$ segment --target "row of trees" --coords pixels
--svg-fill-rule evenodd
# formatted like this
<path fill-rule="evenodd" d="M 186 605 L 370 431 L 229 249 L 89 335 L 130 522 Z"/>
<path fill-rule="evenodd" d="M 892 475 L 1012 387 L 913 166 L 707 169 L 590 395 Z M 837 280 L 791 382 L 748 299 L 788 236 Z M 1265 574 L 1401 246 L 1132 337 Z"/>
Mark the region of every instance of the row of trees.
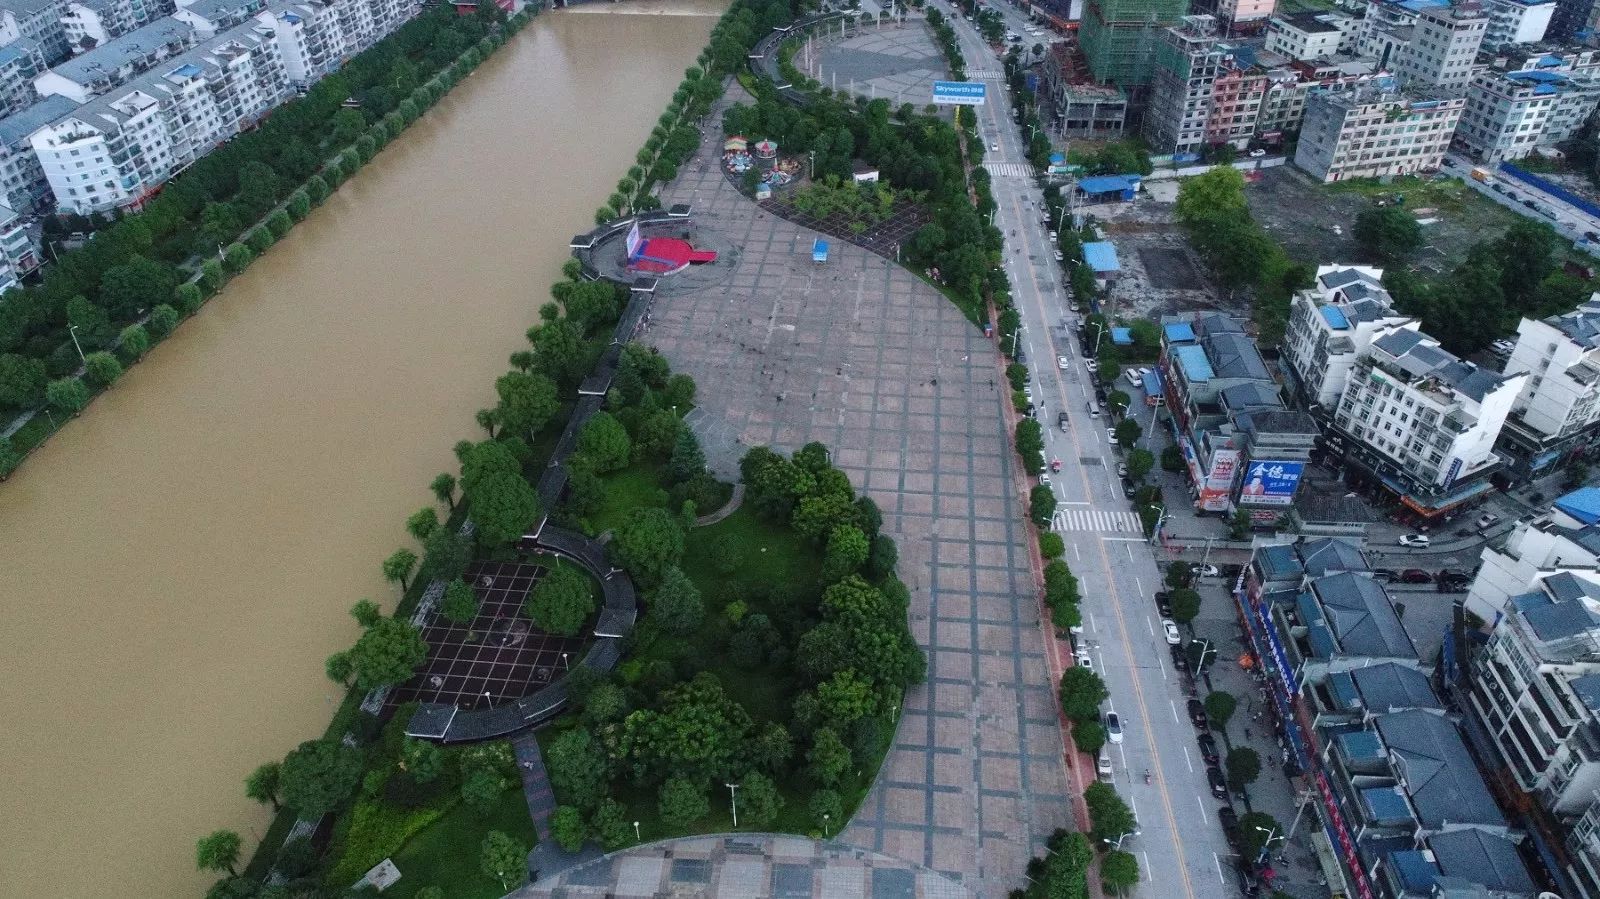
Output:
<path fill-rule="evenodd" d="M 1049 838 L 1045 855 L 1031 859 L 1027 867 L 1028 887 L 1012 891 L 1010 899 L 1085 899 L 1089 894 L 1087 877 L 1094 853 L 1089 840 L 1084 834 L 1058 829 Z M 1123 895 L 1139 881 L 1138 861 L 1131 853 L 1115 850 L 1104 854 L 1100 861 L 1100 875 L 1105 892 L 1115 895 Z"/>
<path fill-rule="evenodd" d="M 11 292 L 0 306 L 0 412 L 46 407 L 63 416 L 76 415 L 131 364 L 270 247 L 466 75 L 528 19 L 525 15 L 490 33 L 499 11 L 461 19 L 440 7 L 417 18 L 294 101 L 283 105 L 258 129 L 209 154 L 172 182 L 139 213 L 122 218 L 45 270 L 42 283 Z M 16 467 L 22 448 L 0 439 L 0 478 Z M 340 108 L 352 94 L 364 100 L 361 110 Z"/>

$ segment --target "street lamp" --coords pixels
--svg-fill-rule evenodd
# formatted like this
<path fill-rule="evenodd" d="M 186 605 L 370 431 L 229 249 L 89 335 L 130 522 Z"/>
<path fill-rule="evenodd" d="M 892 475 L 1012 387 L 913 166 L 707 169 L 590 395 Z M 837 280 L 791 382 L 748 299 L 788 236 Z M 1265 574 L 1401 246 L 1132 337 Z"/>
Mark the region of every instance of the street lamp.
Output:
<path fill-rule="evenodd" d="M 70 325 L 69 330 L 72 340 L 83 364 L 86 365 L 86 358 L 76 335 L 77 325 Z"/>
<path fill-rule="evenodd" d="M 636 835 L 636 842 L 642 842 L 642 838 L 640 834 L 640 822 L 636 820 L 632 822 L 635 829 Z"/>
<path fill-rule="evenodd" d="M 830 815 L 826 813 L 823 814 L 824 830 L 824 835 L 825 837 L 829 836 L 829 827 Z"/>
<path fill-rule="evenodd" d="M 739 785 L 734 783 L 725 783 L 725 785 L 730 791 L 733 824 L 735 830 L 738 826 L 737 817 L 737 808 L 736 791 Z"/>
<path fill-rule="evenodd" d="M 1215 654 L 1217 651 L 1209 639 L 1202 639 L 1196 642 L 1202 643 L 1202 650 L 1196 665 L 1196 674 L 1199 674 L 1204 669 L 1207 654 Z"/>
<path fill-rule="evenodd" d="M 483 694 L 490 709 L 494 708 L 492 707 L 492 699 L 491 694 L 486 689 Z"/>
<path fill-rule="evenodd" d="M 1103 843 L 1110 846 L 1115 850 L 1120 851 L 1123 843 L 1127 838 L 1140 835 L 1141 831 L 1137 830 L 1133 830 L 1119 836 L 1114 840 L 1107 838 L 1102 838 Z"/>
<path fill-rule="evenodd" d="M 1150 541 L 1154 546 L 1159 540 L 1160 534 L 1163 523 L 1168 516 L 1167 510 L 1162 506 L 1155 504 L 1150 504 L 1146 507 L 1158 510 L 1158 517 L 1152 530 Z"/>
<path fill-rule="evenodd" d="M 1277 827 L 1265 828 L 1258 825 L 1254 825 L 1254 829 L 1260 832 L 1267 833 L 1268 836 L 1255 863 L 1257 867 L 1263 864 L 1271 845 L 1274 840 L 1284 840 L 1286 837 L 1277 833 Z"/>

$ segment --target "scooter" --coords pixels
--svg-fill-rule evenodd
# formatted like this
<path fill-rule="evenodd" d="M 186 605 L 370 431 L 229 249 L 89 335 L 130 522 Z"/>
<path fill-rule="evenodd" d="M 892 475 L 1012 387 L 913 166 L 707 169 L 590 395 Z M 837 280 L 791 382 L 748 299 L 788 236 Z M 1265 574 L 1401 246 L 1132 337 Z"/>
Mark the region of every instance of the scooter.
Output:
<path fill-rule="evenodd" d="M 1151 783 L 1152 776 L 1150 771 L 1147 769 L 1144 774 L 1144 780 L 1146 784 Z"/>

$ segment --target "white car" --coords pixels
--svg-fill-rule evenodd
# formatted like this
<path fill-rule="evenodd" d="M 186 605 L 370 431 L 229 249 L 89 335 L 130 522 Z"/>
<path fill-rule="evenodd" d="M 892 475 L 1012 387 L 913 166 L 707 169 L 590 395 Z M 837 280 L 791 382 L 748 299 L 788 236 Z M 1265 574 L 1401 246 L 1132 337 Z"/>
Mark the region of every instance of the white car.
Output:
<path fill-rule="evenodd" d="M 1049 231 L 1048 234 L 1050 242 L 1053 244 L 1058 242 L 1058 233 L 1055 231 Z"/>
<path fill-rule="evenodd" d="M 1075 660 L 1075 664 L 1079 667 L 1091 672 L 1095 672 L 1093 661 L 1086 651 L 1079 651 L 1076 655 Z"/>
<path fill-rule="evenodd" d="M 1108 712 L 1105 716 L 1105 728 L 1107 736 L 1110 742 L 1114 744 L 1119 744 L 1123 742 L 1123 731 L 1120 719 L 1116 713 L 1112 712 Z"/>
<path fill-rule="evenodd" d="M 1493 513 L 1485 513 L 1478 518 L 1476 522 L 1476 527 L 1481 530 L 1489 527 L 1499 521 L 1499 516 Z"/>
<path fill-rule="evenodd" d="M 1175 622 L 1170 619 L 1162 619 L 1162 625 L 1166 641 L 1170 645 L 1177 645 L 1181 644 L 1182 640 L 1178 627 Z"/>
<path fill-rule="evenodd" d="M 999 152 L 1000 147 L 998 142 L 992 142 L 990 148 L 992 152 Z"/>
<path fill-rule="evenodd" d="M 1266 156 L 1266 150 L 1257 148 L 1249 151 L 1248 156 L 1251 158 L 1260 158 Z"/>
<path fill-rule="evenodd" d="M 1071 362 L 1071 357 L 1064 355 L 1058 355 L 1057 360 L 1059 370 L 1066 370 L 1070 368 Z"/>
<path fill-rule="evenodd" d="M 1043 471 L 1039 473 L 1039 484 L 1046 486 L 1050 485 L 1051 481 L 1050 475 L 1048 471 Z"/>
<path fill-rule="evenodd" d="M 1054 251 L 1054 255 L 1055 261 L 1059 262 L 1064 261 L 1064 253 L 1058 249 Z"/>
<path fill-rule="evenodd" d="M 1140 385 L 1141 373 L 1140 369 L 1130 368 L 1123 373 L 1130 386 L 1137 387 Z"/>
<path fill-rule="evenodd" d="M 1026 399 L 1029 403 L 1032 403 L 1034 399 L 1033 393 L 1031 385 L 1025 385 L 1023 389 L 1024 395 Z"/>
<path fill-rule="evenodd" d="M 1426 548 L 1430 546 L 1431 542 L 1430 538 L 1426 535 L 1422 534 L 1407 534 L 1398 538 L 1398 545 L 1406 547 L 1419 548 Z"/>
<path fill-rule="evenodd" d="M 1085 358 L 1084 363 L 1086 370 L 1092 373 L 1098 371 L 1098 360 L 1091 358 Z"/>
<path fill-rule="evenodd" d="M 1207 563 L 1208 564 L 1196 564 L 1190 566 L 1191 574 L 1197 577 L 1216 577 L 1220 575 L 1220 569 L 1215 565 Z"/>

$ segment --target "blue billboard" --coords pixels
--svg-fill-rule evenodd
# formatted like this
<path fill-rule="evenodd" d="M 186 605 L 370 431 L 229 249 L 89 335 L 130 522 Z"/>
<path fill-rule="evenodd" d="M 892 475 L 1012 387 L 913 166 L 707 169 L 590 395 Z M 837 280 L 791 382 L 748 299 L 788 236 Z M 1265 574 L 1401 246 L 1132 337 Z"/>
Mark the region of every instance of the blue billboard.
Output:
<path fill-rule="evenodd" d="M 932 89 L 932 103 L 940 105 L 984 105 L 986 101 L 986 84 L 981 82 L 934 81 Z"/>
<path fill-rule="evenodd" d="M 1247 465 L 1240 493 L 1240 501 L 1247 504 L 1285 506 L 1291 504 L 1296 489 L 1301 479 L 1305 463 L 1300 461 L 1253 460 Z"/>

